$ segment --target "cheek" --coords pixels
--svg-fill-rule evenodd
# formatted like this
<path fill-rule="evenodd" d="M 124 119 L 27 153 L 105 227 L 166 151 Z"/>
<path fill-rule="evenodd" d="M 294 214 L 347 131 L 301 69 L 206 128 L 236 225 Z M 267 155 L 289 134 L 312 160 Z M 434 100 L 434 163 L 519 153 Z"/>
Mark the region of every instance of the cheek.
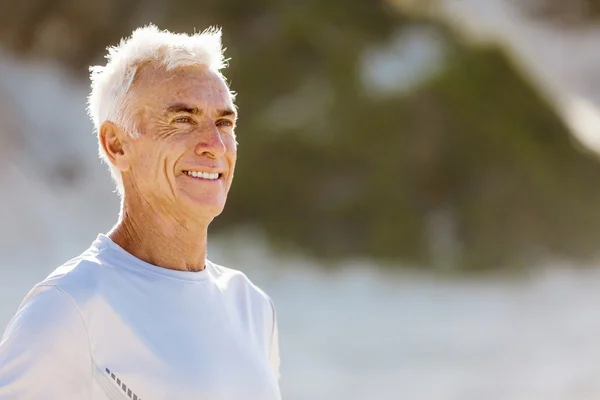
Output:
<path fill-rule="evenodd" d="M 159 167 L 161 163 L 161 159 L 163 158 L 163 154 L 164 152 L 160 149 L 154 146 L 148 146 L 144 153 L 139 155 L 140 161 L 140 166 L 146 170 L 141 173 L 147 173 L 153 171 Z"/>
<path fill-rule="evenodd" d="M 237 157 L 237 146 L 234 141 L 233 144 L 230 149 L 229 147 L 227 153 L 227 158 L 231 172 L 233 172 L 231 174 L 232 176 L 236 165 Z"/>
<path fill-rule="evenodd" d="M 173 163 L 176 158 L 178 146 L 174 143 L 152 141 L 141 146 L 137 149 L 135 159 L 134 161 L 137 167 L 137 175 L 142 175 L 151 178 L 155 178 L 164 172 L 166 167 Z"/>

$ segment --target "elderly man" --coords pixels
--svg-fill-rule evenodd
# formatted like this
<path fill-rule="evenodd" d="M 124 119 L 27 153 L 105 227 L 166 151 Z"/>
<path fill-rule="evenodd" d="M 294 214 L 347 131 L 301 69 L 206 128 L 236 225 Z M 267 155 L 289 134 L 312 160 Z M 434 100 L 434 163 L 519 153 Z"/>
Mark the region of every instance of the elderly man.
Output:
<path fill-rule="evenodd" d="M 109 166 L 122 198 L 120 218 L 108 235 L 100 234 L 87 251 L 63 265 L 31 290 L 8 326 L 0 344 L 0 399 L 45 399 L 54 400 L 85 399 L 166 399 L 273 400 L 281 398 L 278 385 L 279 363 L 276 314 L 269 297 L 240 272 L 217 265 L 206 259 L 207 229 L 211 221 L 222 212 L 234 173 L 236 158 L 236 110 L 230 90 L 219 70 L 224 66 L 219 30 L 190 35 L 174 34 L 149 26 L 135 30 L 130 38 L 109 49 L 107 66 L 92 68 L 89 113 L 97 129 L 100 155 Z"/>

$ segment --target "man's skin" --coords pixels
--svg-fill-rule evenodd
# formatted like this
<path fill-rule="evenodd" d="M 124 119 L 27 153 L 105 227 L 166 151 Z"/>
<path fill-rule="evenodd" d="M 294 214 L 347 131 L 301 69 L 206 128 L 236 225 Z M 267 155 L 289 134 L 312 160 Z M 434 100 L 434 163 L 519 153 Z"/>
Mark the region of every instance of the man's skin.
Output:
<path fill-rule="evenodd" d="M 103 123 L 99 131 L 99 139 L 110 160 L 122 173 L 124 191 L 120 220 L 108 235 L 114 242 L 133 255 L 149 263 L 173 270 L 196 271 L 204 270 L 207 244 L 207 230 L 211 221 L 222 212 L 233 178 L 237 152 L 237 145 L 234 131 L 237 115 L 231 94 L 223 79 L 205 66 L 182 67 L 171 71 L 149 64 L 139 69 L 128 95 L 131 100 L 126 106 L 139 137 L 131 137 L 124 129 L 111 122 Z M 217 181 L 189 176 L 183 173 L 188 170 L 220 174 Z"/>

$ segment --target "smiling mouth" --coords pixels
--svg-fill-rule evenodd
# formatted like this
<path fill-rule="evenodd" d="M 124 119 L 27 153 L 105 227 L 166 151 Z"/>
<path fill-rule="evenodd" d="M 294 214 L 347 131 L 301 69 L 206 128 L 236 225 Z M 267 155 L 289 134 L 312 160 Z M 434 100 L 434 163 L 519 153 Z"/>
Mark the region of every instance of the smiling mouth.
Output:
<path fill-rule="evenodd" d="M 223 174 L 219 173 L 212 173 L 193 171 L 183 171 L 184 174 L 190 177 L 201 179 L 210 180 L 217 180 L 221 178 Z"/>

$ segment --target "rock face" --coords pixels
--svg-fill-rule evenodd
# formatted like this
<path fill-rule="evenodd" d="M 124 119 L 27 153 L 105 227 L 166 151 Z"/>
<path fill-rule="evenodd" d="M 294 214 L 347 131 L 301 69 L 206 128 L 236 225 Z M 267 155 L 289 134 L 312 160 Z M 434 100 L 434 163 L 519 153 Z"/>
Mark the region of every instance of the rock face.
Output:
<path fill-rule="evenodd" d="M 35 153 L 43 140 L 68 142 L 74 126 L 64 111 L 76 109 L 84 119 L 85 82 L 72 77 L 86 75 L 85 65 L 99 61 L 103 48 L 142 23 L 152 20 L 165 28 L 190 31 L 214 24 L 222 25 L 231 65 L 226 74 L 237 92 L 241 116 L 238 132 L 240 159 L 227 211 L 215 222 L 214 230 L 224 230 L 241 225 L 258 225 L 276 245 L 297 248 L 321 258 L 333 259 L 360 256 L 438 267 L 483 268 L 523 264 L 549 255 L 582 259 L 596 255 L 595 239 L 600 233 L 600 167 L 593 155 L 585 152 L 572 139 L 556 93 L 571 74 L 560 75 L 561 67 L 554 65 L 555 74 L 524 68 L 523 59 L 510 59 L 498 46 L 467 46 L 452 25 L 451 17 L 425 20 L 385 7 L 376 7 L 371 0 L 334 3 L 317 1 L 295 2 L 264 1 L 260 6 L 244 0 L 210 1 L 112 2 L 33 2 L 0 6 L 0 38 L 7 48 L 34 59 L 52 58 L 71 69 L 70 81 L 80 82 L 76 91 L 40 107 L 47 112 L 23 131 L 23 154 L 39 154 L 40 171 L 49 171 L 55 184 L 80 191 L 108 191 L 108 174 L 102 184 L 91 183 L 87 174 L 104 169 L 76 158 L 80 147 L 42 146 L 46 153 Z M 59 90 L 39 84 L 24 98 L 14 86 L 6 96 L 22 114 L 36 92 Z M 79 124 L 86 131 L 86 157 L 96 153 L 90 125 Z M 540 44 L 540 60 L 555 65 L 557 55 Z M 30 188 L 15 186 L 14 198 L 37 196 Z M 94 203 L 106 224 L 114 209 Z M 0 71 L 5 82 L 15 81 L 18 68 Z M 536 47 L 523 27 L 514 26 L 514 31 L 523 32 L 525 44 Z M 11 21 L 2 7 L 12 7 Z M 43 122 L 55 119 L 51 129 Z M 547 81 L 556 82 L 550 86 L 537 86 Z M 68 212 L 51 211 L 63 218 Z M 10 185 L 20 180 L 11 174 Z M 84 165 L 84 172 L 72 165 Z"/>

